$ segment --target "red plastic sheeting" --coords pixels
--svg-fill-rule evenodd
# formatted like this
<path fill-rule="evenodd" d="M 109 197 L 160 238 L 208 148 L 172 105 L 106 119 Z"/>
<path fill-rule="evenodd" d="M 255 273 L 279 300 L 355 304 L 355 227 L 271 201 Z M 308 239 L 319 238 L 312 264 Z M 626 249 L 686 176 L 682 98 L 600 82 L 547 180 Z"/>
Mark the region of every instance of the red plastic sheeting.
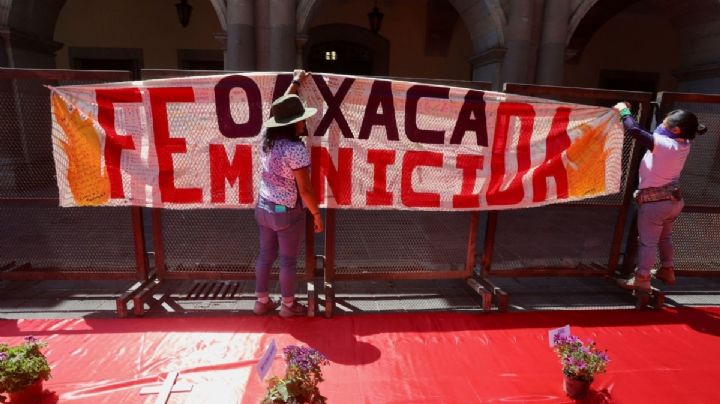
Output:
<path fill-rule="evenodd" d="M 46 351 L 53 369 L 53 377 L 46 385 L 45 403 L 153 403 L 157 396 L 139 396 L 139 388 L 160 382 L 169 371 L 180 371 L 178 381 L 195 385 L 191 392 L 171 394 L 170 403 L 258 403 L 265 390 L 253 369 L 270 340 L 275 339 L 279 348 L 271 373 L 282 374 L 281 348 L 289 344 L 309 345 L 325 353 L 332 363 L 323 369 L 327 380 L 320 387 L 331 403 L 465 403 L 502 401 L 555 403 L 569 401 L 562 391 L 562 377 L 558 360 L 548 345 L 547 330 L 570 323 L 574 334 L 597 341 L 599 346 L 607 348 L 612 361 L 608 373 L 596 377 L 588 402 L 640 403 L 720 403 L 720 389 L 716 388 L 720 375 L 720 308 L 686 309 L 656 311 L 568 311 L 492 314 L 439 313 L 354 315 L 325 319 L 293 319 L 246 317 L 40 320 L 0 321 L 0 342 L 17 343 L 30 334 L 50 343 Z"/>

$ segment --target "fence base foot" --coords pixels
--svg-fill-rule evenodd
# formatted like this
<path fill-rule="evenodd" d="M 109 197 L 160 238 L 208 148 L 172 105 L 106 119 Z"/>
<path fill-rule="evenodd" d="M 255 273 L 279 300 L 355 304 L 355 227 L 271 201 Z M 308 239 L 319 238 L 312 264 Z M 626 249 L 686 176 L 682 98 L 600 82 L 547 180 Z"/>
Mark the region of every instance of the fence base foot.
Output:
<path fill-rule="evenodd" d="M 509 302 L 509 294 L 496 285 L 490 280 L 487 278 L 480 278 L 479 281 L 492 295 L 495 298 L 498 311 L 502 312 L 506 312 L 508 308 Z"/>
<path fill-rule="evenodd" d="M 153 292 L 161 283 L 161 279 L 155 278 L 154 277 L 144 284 L 144 285 L 132 299 L 133 301 L 133 313 L 137 316 L 143 316 L 145 312 L 145 308 L 144 307 L 145 301 L 151 297 Z"/>
<path fill-rule="evenodd" d="M 324 283 L 325 307 L 325 311 L 324 316 L 327 318 L 332 318 L 334 310 L 335 303 L 334 288 L 334 284 L 327 282 Z"/>
<path fill-rule="evenodd" d="M 140 281 L 134 284 L 116 300 L 116 312 L 119 318 L 123 318 L 127 317 L 129 313 L 127 304 L 132 298 L 134 305 L 138 305 L 135 301 L 136 295 L 146 288 L 151 284 L 155 282 L 156 278 L 153 277 L 145 281 Z M 135 307 L 132 309 L 137 310 L 137 308 Z"/>
<path fill-rule="evenodd" d="M 484 312 L 489 312 L 492 308 L 492 294 L 481 284 L 473 278 L 468 278 L 466 281 L 469 286 L 477 293 L 479 294 L 482 300 L 482 308 Z"/>
<path fill-rule="evenodd" d="M 652 308 L 659 310 L 664 306 L 665 299 L 665 295 L 663 291 L 656 288 L 652 287 L 650 291 L 633 290 L 632 294 L 636 299 L 635 305 L 637 309 L 641 309 Z"/>
<path fill-rule="evenodd" d="M 307 312 L 308 317 L 315 317 L 317 313 L 317 302 L 318 296 L 314 280 L 307 280 L 307 294 L 308 298 L 307 302 L 308 314 Z"/>

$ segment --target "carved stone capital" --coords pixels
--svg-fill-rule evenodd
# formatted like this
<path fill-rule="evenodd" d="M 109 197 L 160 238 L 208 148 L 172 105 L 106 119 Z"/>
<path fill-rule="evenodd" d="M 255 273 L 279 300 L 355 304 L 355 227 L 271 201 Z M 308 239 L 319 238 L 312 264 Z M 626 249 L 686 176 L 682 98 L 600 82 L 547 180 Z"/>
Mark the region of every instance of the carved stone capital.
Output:
<path fill-rule="evenodd" d="M 720 77 L 720 63 L 714 63 L 712 64 L 708 64 L 679 69 L 673 71 L 673 76 L 680 81 L 686 81 L 710 78 L 716 78 Z"/>
<path fill-rule="evenodd" d="M 27 50 L 43 54 L 54 55 L 57 51 L 63 47 L 63 43 L 50 40 L 46 40 L 33 35 L 12 29 L 0 30 L 0 34 L 9 44 L 11 48 Z"/>
<path fill-rule="evenodd" d="M 503 47 L 495 47 L 486 50 L 472 57 L 468 60 L 472 67 L 474 68 L 490 64 L 502 62 L 507 51 L 507 48 Z"/>

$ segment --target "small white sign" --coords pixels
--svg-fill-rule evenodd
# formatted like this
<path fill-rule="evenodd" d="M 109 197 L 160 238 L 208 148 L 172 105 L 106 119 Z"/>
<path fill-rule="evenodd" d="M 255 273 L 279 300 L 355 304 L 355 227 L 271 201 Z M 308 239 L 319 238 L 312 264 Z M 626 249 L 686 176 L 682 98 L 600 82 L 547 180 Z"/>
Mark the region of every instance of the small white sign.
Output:
<path fill-rule="evenodd" d="M 264 380 L 266 375 L 270 368 L 277 351 L 277 346 L 274 338 L 267 347 L 265 352 L 261 358 L 256 366 L 257 372 L 260 379 L 262 381 Z"/>
<path fill-rule="evenodd" d="M 565 325 L 565 326 L 554 329 L 549 330 L 548 335 L 549 342 L 549 346 L 552 347 L 554 346 L 555 337 L 558 336 L 563 336 L 567 337 L 571 335 L 570 329 L 570 325 Z"/>

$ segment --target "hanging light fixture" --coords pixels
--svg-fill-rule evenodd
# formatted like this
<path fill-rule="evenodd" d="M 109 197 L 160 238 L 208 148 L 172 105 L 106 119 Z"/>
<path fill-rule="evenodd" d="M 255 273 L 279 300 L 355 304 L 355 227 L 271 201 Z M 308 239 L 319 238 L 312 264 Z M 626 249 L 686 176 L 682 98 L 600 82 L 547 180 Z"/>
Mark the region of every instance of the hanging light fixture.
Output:
<path fill-rule="evenodd" d="M 368 15 L 369 22 L 370 26 L 370 29 L 373 34 L 377 34 L 381 27 L 382 22 L 384 14 L 378 9 L 377 4 L 377 0 L 376 1 L 373 9 Z"/>
<path fill-rule="evenodd" d="M 188 4 L 187 0 L 182 0 L 176 4 L 176 8 L 180 24 L 185 28 L 189 23 L 193 7 L 189 4 Z"/>

